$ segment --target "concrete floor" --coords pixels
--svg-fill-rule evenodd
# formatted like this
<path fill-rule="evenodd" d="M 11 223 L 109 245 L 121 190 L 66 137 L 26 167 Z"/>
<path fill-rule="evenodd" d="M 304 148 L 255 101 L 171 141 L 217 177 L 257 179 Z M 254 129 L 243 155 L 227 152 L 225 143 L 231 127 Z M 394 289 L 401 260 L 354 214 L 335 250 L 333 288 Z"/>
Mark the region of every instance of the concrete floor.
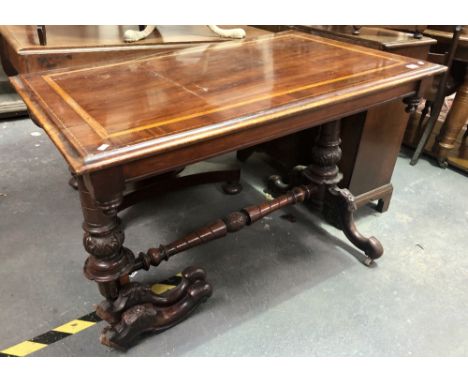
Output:
<path fill-rule="evenodd" d="M 468 182 L 466 176 L 449 169 L 443 171 L 424 159 L 415 167 L 410 167 L 406 155 L 398 159 L 393 180 L 395 190 L 389 211 L 382 215 L 367 206 L 359 211 L 357 221 L 362 232 L 380 238 L 386 251 L 375 268 L 365 268 L 357 259 L 359 253 L 350 246 L 342 233 L 323 223 L 303 206 L 291 207 L 229 237 L 179 255 L 152 272 L 137 274 L 137 280 L 161 280 L 192 264 L 205 267 L 215 290 L 214 295 L 188 320 L 161 335 L 148 337 L 125 354 L 99 345 L 98 336 L 104 322 L 38 351 L 33 356 L 366 356 L 468 356 Z M 81 275 L 85 255 L 81 242 L 81 214 L 77 193 L 67 186 L 68 171 L 65 163 L 44 134 L 27 119 L 0 122 L 0 283 L 0 349 L 16 344 L 90 312 L 100 299 L 95 286 Z M 122 215 L 126 228 L 126 245 L 136 252 L 172 239 L 242 206 L 262 200 L 262 180 L 274 171 L 258 156 L 254 156 L 243 169 L 244 192 L 235 196 L 226 196 L 214 185 L 203 186 L 161 197 L 128 210 Z M 296 217 L 295 223 L 281 217 L 286 211 Z M 231 155 L 213 161 L 231 161 Z"/>

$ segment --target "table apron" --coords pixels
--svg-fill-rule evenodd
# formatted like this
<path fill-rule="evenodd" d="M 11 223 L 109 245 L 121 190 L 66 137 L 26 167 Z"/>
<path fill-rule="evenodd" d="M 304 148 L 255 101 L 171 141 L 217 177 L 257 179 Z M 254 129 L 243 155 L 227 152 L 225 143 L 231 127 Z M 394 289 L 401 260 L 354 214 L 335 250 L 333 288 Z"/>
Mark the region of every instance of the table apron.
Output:
<path fill-rule="evenodd" d="M 252 146 L 291 134 L 301 130 L 310 128 L 363 111 L 378 105 L 418 92 L 420 82 L 410 82 L 382 91 L 372 93 L 350 100 L 318 108 L 251 128 L 178 148 L 155 155 L 130 162 L 121 165 L 125 181 L 132 181 L 163 173 L 216 156 Z"/>

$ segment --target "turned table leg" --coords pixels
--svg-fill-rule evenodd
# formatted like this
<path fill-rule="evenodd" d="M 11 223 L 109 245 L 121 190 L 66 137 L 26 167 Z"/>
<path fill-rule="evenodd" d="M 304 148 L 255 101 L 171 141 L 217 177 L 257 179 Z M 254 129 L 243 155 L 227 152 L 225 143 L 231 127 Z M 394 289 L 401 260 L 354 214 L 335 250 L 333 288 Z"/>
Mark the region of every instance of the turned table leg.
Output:
<path fill-rule="evenodd" d="M 101 176 L 86 175 L 77 179 L 84 219 L 83 228 L 85 232 L 83 241 L 85 249 L 89 254 L 84 267 L 85 277 L 98 283 L 99 291 L 106 299 L 97 306 L 96 313 L 110 324 L 102 332 L 101 343 L 120 349 L 126 349 L 144 332 L 160 332 L 177 324 L 187 317 L 200 303 L 206 300 L 212 293 L 211 285 L 206 282 L 205 272 L 199 268 L 189 267 L 182 272 L 182 282 L 172 290 L 159 294 L 153 292 L 150 286 L 135 282 L 130 282 L 129 276 L 135 269 L 135 257 L 132 251 L 123 246 L 124 234 L 117 213 L 123 198 L 123 184 L 117 171 L 108 171 Z"/>
<path fill-rule="evenodd" d="M 454 148 L 456 139 L 460 132 L 468 121 L 468 69 L 463 83 L 458 90 L 450 110 L 433 146 L 433 151 L 436 153 L 438 162 L 441 167 L 447 167 L 447 159 L 449 151 Z"/>
<path fill-rule="evenodd" d="M 383 248 L 379 241 L 373 237 L 368 238 L 363 236 L 357 229 L 353 219 L 353 214 L 356 209 L 354 197 L 347 189 L 342 189 L 337 186 L 342 177 L 337 165 L 341 158 L 340 139 L 340 121 L 336 121 L 325 124 L 321 127 L 320 134 L 313 148 L 312 157 L 312 163 L 304 170 L 303 175 L 308 182 L 315 185 L 319 188 L 316 199 L 314 199 L 316 208 L 323 209 L 324 200 L 332 204 L 332 210 L 336 211 L 340 223 L 340 227 L 348 239 L 357 247 L 363 251 L 367 257 L 365 264 L 370 265 L 374 259 L 379 258 L 383 253 Z"/>
<path fill-rule="evenodd" d="M 114 208 L 111 207 L 110 200 L 105 211 L 99 205 L 94 196 L 87 188 L 82 177 L 77 177 L 78 186 L 84 219 L 83 227 L 84 231 L 84 235 L 83 242 L 85 249 L 89 254 L 84 267 L 84 272 L 87 278 L 97 282 L 101 293 L 105 298 L 114 299 L 118 296 L 119 288 L 128 281 L 128 275 L 132 268 L 134 261 L 134 257 L 130 250 L 124 247 L 123 248 L 124 236 L 120 221 L 117 216 L 117 207 L 120 203 L 118 195 L 116 200 L 114 197 Z"/>

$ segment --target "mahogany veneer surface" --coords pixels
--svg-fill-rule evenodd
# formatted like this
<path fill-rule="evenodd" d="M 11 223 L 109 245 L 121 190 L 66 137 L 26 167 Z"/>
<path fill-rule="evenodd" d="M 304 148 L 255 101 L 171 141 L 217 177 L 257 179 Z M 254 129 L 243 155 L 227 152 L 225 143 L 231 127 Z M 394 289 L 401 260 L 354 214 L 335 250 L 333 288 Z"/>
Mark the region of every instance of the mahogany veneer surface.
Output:
<path fill-rule="evenodd" d="M 33 115 L 45 129 L 75 172 L 79 174 L 152 155 L 245 130 L 285 117 L 289 117 L 334 104 L 353 100 L 442 72 L 445 67 L 418 60 L 347 44 L 298 32 L 286 32 L 271 36 L 241 41 L 219 43 L 177 51 L 169 54 L 103 66 L 81 69 L 20 75 L 12 78 L 12 82 L 26 102 Z"/>

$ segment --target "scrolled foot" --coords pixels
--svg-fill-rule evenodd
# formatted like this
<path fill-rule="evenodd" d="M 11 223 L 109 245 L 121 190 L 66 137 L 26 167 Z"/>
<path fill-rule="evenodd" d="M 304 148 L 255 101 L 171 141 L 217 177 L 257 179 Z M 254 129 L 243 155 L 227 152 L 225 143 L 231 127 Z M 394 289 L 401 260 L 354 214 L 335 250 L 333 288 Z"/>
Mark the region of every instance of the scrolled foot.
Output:
<path fill-rule="evenodd" d="M 223 192 L 229 195 L 232 195 L 237 194 L 241 192 L 243 188 L 240 182 L 232 181 L 228 181 L 222 185 Z"/>
<path fill-rule="evenodd" d="M 172 305 L 184 297 L 189 287 L 197 281 L 206 279 L 206 273 L 202 268 L 188 267 L 181 273 L 182 279 L 180 283 L 174 288 L 162 294 L 156 294 L 152 291 L 151 286 L 135 282 L 130 283 L 122 287 L 117 298 L 113 301 L 105 300 L 96 307 L 96 312 L 99 317 L 111 324 L 116 324 L 121 318 L 121 314 L 133 306 L 145 303 L 151 303 L 160 306 L 168 306 Z"/>
<path fill-rule="evenodd" d="M 187 293 L 178 302 L 173 305 L 164 307 L 158 306 L 152 303 L 147 303 L 134 306 L 124 312 L 120 322 L 110 327 L 106 327 L 101 334 L 100 340 L 102 344 L 122 350 L 128 349 L 141 334 L 148 332 L 152 332 L 156 334 L 166 330 L 186 319 L 191 312 L 208 298 L 212 295 L 212 288 L 210 284 L 202 280 L 198 280 L 187 289 Z"/>
<path fill-rule="evenodd" d="M 122 350 L 128 349 L 135 340 L 142 334 L 146 332 L 158 333 L 168 329 L 184 320 L 196 307 L 212 295 L 212 287 L 205 279 L 206 275 L 204 269 L 189 267 L 182 274 L 182 281 L 177 287 L 159 295 L 154 293 L 149 286 L 136 283 L 129 284 L 120 290 L 119 297 L 114 301 L 105 301 L 97 307 L 97 314 L 112 325 L 103 330 L 100 340 L 102 344 Z"/>
<path fill-rule="evenodd" d="M 268 179 L 267 186 L 268 184 L 268 189 L 275 193 L 279 192 L 283 193 L 291 189 L 296 186 L 298 186 L 304 183 L 303 174 L 304 169 L 305 170 L 306 166 L 298 165 L 293 168 L 288 175 L 289 183 L 286 183 L 280 175 L 271 175 Z"/>
<path fill-rule="evenodd" d="M 330 195 L 332 200 L 336 205 L 341 223 L 341 228 L 346 236 L 355 246 L 363 251 L 369 260 L 367 265 L 370 265 L 372 260 L 376 259 L 382 256 L 383 252 L 383 248 L 380 242 L 374 237 L 370 237 L 368 238 L 362 235 L 358 230 L 354 222 L 353 214 L 356 209 L 356 206 L 354 200 L 354 196 L 346 189 L 342 189 L 335 186 L 328 189 Z"/>
<path fill-rule="evenodd" d="M 289 184 L 284 182 L 281 176 L 279 175 L 272 175 L 268 177 L 267 185 L 268 189 L 275 193 L 278 192 L 285 192 L 289 190 L 291 188 Z"/>

